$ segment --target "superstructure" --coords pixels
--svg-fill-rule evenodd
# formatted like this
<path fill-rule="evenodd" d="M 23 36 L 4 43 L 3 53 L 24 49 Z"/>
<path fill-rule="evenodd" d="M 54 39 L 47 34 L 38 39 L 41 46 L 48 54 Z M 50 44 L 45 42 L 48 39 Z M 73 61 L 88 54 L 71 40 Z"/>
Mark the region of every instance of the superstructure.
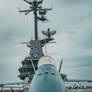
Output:
<path fill-rule="evenodd" d="M 51 8 L 47 9 L 49 8 L 43 8 L 42 6 L 43 0 L 39 1 L 35 0 L 31 1 L 24 0 L 26 3 L 30 5 L 30 8 L 26 10 L 19 10 L 19 12 L 24 12 L 25 14 L 26 15 L 30 13 L 31 11 L 34 15 L 34 38 L 35 36 L 34 40 L 30 40 L 30 42 L 25 43 L 28 45 L 26 46 L 30 48 L 30 53 L 28 57 L 24 57 L 26 58 L 21 62 L 22 66 L 22 67 L 19 68 L 20 75 L 17 77 L 20 77 L 20 79 L 25 80 L 26 76 L 27 78 L 28 76 L 29 80 L 32 80 L 34 74 L 38 67 L 37 68 L 38 61 L 40 58 L 40 57 L 44 56 L 43 50 L 42 48 L 48 43 L 53 40 L 55 40 L 51 37 L 55 34 L 56 34 L 56 31 L 50 31 L 50 28 L 47 29 L 47 31 L 42 31 L 42 34 L 46 36 L 46 39 L 41 39 L 41 40 L 39 39 L 38 30 L 38 25 L 39 21 L 44 22 L 48 20 L 46 17 L 46 13 L 51 10 L 52 10 Z"/>

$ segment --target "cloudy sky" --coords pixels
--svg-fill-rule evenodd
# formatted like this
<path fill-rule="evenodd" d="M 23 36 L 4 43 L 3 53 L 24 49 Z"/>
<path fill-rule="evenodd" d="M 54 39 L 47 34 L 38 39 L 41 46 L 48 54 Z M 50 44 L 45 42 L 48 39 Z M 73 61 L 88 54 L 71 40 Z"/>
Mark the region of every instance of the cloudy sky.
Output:
<path fill-rule="evenodd" d="M 92 53 L 92 5 L 92 0 L 44 0 L 43 5 L 43 7 L 53 7 L 53 11 L 49 12 L 47 14 L 50 21 L 47 23 L 43 23 L 39 22 L 39 33 L 40 37 L 39 38 L 43 37 L 41 34 L 41 30 L 44 30 L 48 28 L 48 27 L 52 29 L 53 30 L 57 30 L 57 34 L 54 36 L 55 38 L 56 43 L 50 44 L 47 45 L 47 47 L 48 55 L 53 56 L 56 60 L 57 66 L 57 68 L 59 64 L 62 57 L 64 59 L 62 68 L 61 72 L 67 74 L 68 78 L 79 79 L 92 79 Z M 34 37 L 33 18 L 33 17 L 32 13 L 26 16 L 23 14 L 19 14 L 18 9 L 18 7 L 24 9 L 30 7 L 22 0 L 0 0 L 0 82 L 6 82 L 19 81 L 19 78 L 17 77 L 19 73 L 18 70 L 19 66 L 21 66 L 21 62 L 29 53 L 29 49 L 24 45 L 20 43 L 22 42 L 29 41 L 30 39 Z"/>

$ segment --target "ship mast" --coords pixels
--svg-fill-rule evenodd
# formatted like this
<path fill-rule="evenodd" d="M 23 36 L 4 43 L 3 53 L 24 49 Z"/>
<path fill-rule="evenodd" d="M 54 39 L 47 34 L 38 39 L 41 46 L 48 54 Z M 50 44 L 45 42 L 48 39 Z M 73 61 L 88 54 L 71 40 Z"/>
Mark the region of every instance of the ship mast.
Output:
<path fill-rule="evenodd" d="M 35 21 L 34 19 L 35 27 L 35 40 L 38 40 L 38 26 L 37 15 L 37 11 L 34 11 L 34 13 L 35 17 L 34 15 Z"/>
<path fill-rule="evenodd" d="M 33 5 L 34 9 L 34 23 L 35 27 L 34 25 L 35 33 L 35 40 L 38 40 L 38 26 L 37 13 L 37 7 L 38 9 L 37 5 L 38 7 L 37 2 L 38 1 L 34 0 L 34 5 L 33 3 L 34 7 Z"/>
<path fill-rule="evenodd" d="M 35 34 L 34 32 L 35 36 L 35 40 L 38 40 L 38 20 L 43 22 L 48 20 L 45 18 L 45 16 L 47 12 L 47 11 L 52 10 L 51 8 L 47 9 L 48 8 L 42 8 L 41 3 L 42 5 L 43 0 L 39 1 L 35 0 L 33 2 L 25 0 L 24 1 L 29 4 L 30 4 L 31 7 L 29 9 L 25 10 L 19 10 L 19 12 L 24 12 L 25 14 L 26 15 L 30 13 L 31 12 L 33 12 L 34 16 L 34 28 Z M 39 12 L 40 18 L 38 15 Z"/>

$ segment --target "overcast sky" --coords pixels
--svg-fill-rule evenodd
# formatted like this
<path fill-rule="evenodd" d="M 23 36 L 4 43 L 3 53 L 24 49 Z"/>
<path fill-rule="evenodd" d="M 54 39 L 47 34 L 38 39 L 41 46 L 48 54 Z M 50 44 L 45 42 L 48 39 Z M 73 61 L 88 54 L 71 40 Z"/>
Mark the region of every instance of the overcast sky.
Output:
<path fill-rule="evenodd" d="M 79 79 L 92 79 L 92 31 L 92 0 L 44 0 L 43 5 L 43 7 L 53 7 L 53 11 L 49 12 L 47 14 L 50 21 L 47 23 L 43 23 L 39 22 L 39 38 L 44 37 L 41 35 L 41 31 L 43 30 L 47 30 L 45 29 L 50 28 L 53 30 L 57 30 L 57 34 L 54 36 L 55 38 L 56 43 L 50 44 L 47 45 L 47 47 L 48 55 L 53 56 L 56 60 L 56 62 L 58 66 L 62 57 L 63 57 L 64 60 L 61 72 L 67 74 L 68 78 Z M 24 14 L 20 14 L 18 11 L 18 7 L 22 9 L 28 8 L 30 6 L 21 0 L 0 0 L 0 82 L 4 82 L 19 81 L 18 74 L 19 74 L 18 69 L 21 65 L 21 61 L 27 56 L 29 55 L 29 50 L 26 46 L 21 44 L 21 42 L 28 41 L 32 38 L 34 37 L 34 34 L 33 17 L 32 13 L 26 16 Z"/>

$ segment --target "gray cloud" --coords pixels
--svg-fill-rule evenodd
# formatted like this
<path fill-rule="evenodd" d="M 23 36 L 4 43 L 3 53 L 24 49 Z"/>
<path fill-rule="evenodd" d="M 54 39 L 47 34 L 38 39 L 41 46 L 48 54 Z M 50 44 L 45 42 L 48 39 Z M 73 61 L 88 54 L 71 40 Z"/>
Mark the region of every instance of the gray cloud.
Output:
<path fill-rule="evenodd" d="M 88 0 L 59 0 L 57 1 L 63 3 L 61 4 L 72 5 L 78 5 L 76 4 L 80 5 L 78 4 L 88 3 L 92 3 L 92 1 Z M 60 4 L 60 3 L 59 2 L 59 4 Z"/>

